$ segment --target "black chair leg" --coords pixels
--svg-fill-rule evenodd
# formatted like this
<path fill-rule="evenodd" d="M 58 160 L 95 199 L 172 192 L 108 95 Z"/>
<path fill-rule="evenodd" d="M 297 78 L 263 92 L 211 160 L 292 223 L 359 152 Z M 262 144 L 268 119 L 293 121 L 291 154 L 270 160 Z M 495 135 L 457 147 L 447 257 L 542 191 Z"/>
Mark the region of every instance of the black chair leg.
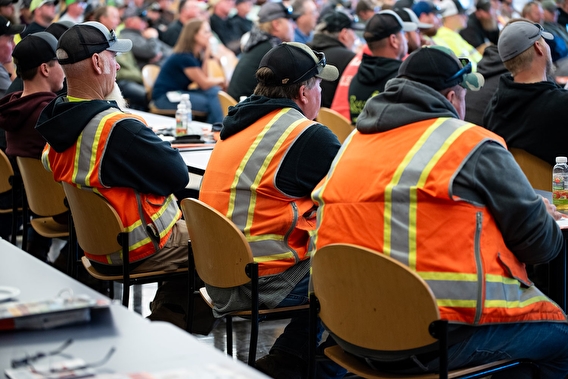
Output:
<path fill-rule="evenodd" d="M 233 352 L 233 331 L 232 318 L 231 316 L 227 316 L 225 317 L 226 323 L 226 331 L 227 351 L 227 355 L 232 356 Z"/>
<path fill-rule="evenodd" d="M 251 329 L 249 349 L 248 365 L 252 367 L 254 367 L 255 366 L 256 356 L 257 345 L 259 329 L 259 321 L 258 317 L 255 319 L 251 319 Z"/>

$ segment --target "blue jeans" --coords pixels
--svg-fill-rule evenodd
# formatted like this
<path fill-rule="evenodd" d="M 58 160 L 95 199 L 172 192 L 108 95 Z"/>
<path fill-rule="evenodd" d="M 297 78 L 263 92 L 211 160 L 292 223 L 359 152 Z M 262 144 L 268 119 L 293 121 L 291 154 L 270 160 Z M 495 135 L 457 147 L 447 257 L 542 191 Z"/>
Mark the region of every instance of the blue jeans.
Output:
<path fill-rule="evenodd" d="M 271 349 L 271 353 L 274 350 L 279 350 L 296 356 L 307 362 L 309 358 L 309 317 L 305 316 L 292 318 L 282 334 L 277 339 Z M 279 305 L 279 307 L 292 306 L 306 304 L 309 302 L 308 291 L 310 276 L 308 272 L 303 279 L 298 283 L 292 291 Z M 342 378 L 346 373 L 345 369 L 326 358 L 317 362 L 316 377 L 321 379 Z M 330 335 L 325 342 L 319 344 L 324 330 L 323 326 L 318 319 L 318 329 L 317 340 L 319 345 L 316 353 L 323 356 L 323 350 L 327 347 L 335 345 L 335 342 Z"/>
<path fill-rule="evenodd" d="M 215 86 L 205 90 L 198 89 L 187 91 L 183 91 L 180 93 L 186 93 L 190 94 L 190 99 L 193 111 L 195 110 L 207 113 L 207 122 L 211 124 L 218 122 L 222 122 L 223 118 L 223 112 L 218 97 L 218 93 L 221 87 Z M 170 102 L 165 94 L 164 95 L 154 100 L 154 104 L 157 108 L 164 109 L 177 109 L 177 103 Z"/>
<path fill-rule="evenodd" d="M 558 379 L 565 378 L 568 373 L 568 324 L 564 323 L 542 322 L 524 323 L 493 325 L 476 327 L 477 331 L 467 339 L 450 347 L 448 353 L 449 368 L 453 369 L 466 366 L 479 365 L 503 359 L 516 359 L 523 358 L 535 361 L 539 365 L 540 379 Z M 532 378 L 529 368 L 516 368 L 513 375 L 510 370 L 503 372 L 503 378 Z M 439 365 L 438 358 L 430 362 L 420 362 L 430 371 L 436 370 Z M 417 369 L 401 371 L 399 373 L 409 373 L 424 372 Z M 492 378 L 496 379 L 499 377 L 496 373 Z"/>

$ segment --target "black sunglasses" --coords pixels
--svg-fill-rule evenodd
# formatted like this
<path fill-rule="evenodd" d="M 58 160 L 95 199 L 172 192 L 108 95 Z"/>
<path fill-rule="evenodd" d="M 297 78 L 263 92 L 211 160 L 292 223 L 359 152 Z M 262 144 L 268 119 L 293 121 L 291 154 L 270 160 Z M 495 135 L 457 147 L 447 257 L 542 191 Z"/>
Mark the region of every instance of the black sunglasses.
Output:
<path fill-rule="evenodd" d="M 532 24 L 539 29 L 538 30 L 537 34 L 536 34 L 532 36 L 528 38 L 531 39 L 543 34 L 541 33 L 545 31 L 545 30 L 540 24 L 536 23 Z"/>
<path fill-rule="evenodd" d="M 317 70 L 318 75 L 323 69 L 326 65 L 326 58 L 324 53 L 322 52 L 313 51 L 319 61 L 312 67 L 303 74 L 296 80 L 291 84 L 295 84 L 301 82 L 304 77 L 313 72 L 313 70 Z"/>
<path fill-rule="evenodd" d="M 452 76 L 450 78 L 446 79 L 446 82 L 450 82 L 455 80 L 466 74 L 468 74 L 472 72 L 472 63 L 466 58 L 458 58 L 462 66 L 463 67 Z"/>

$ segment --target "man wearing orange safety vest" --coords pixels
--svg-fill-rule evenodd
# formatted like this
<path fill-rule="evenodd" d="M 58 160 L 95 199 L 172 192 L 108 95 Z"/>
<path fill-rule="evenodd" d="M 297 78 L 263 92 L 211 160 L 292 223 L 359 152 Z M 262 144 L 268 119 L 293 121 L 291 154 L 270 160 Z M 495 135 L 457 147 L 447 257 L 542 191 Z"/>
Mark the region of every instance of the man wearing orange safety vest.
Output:
<path fill-rule="evenodd" d="M 254 258 L 259 264 L 259 301 L 268 308 L 303 304 L 308 302 L 309 262 L 313 247 L 310 243 L 310 233 L 315 227 L 315 207 L 309 195 L 326 173 L 340 145 L 337 139 L 328 128 L 313 121 L 320 109 L 320 80 L 334 81 L 338 76 L 338 68 L 327 64 L 324 53 L 314 52 L 304 44 L 292 42 L 281 44 L 271 49 L 262 59 L 256 74 L 258 84 L 253 95 L 230 109 L 228 116 L 224 120 L 220 138 L 213 151 L 200 190 L 200 199 L 229 217 L 249 241 Z M 308 333 L 308 317 L 295 317 L 271 349 L 270 354 L 256 361 L 256 368 L 276 378 L 301 378 L 306 366 Z M 250 285 L 225 289 L 208 286 L 208 291 L 215 304 L 214 311 L 217 317 L 228 311 L 250 308 Z"/>
<path fill-rule="evenodd" d="M 74 25 L 59 40 L 57 57 L 67 77 L 68 89 L 67 96 L 61 96 L 49 103 L 40 116 L 36 128 L 48 143 L 43 151 L 42 162 L 47 169 L 53 172 L 55 180 L 67 182 L 104 197 L 116 210 L 129 234 L 129 261 L 133 272 L 161 270 L 171 270 L 187 265 L 187 250 L 188 232 L 172 192 L 183 190 L 188 181 L 187 167 L 178 152 L 149 129 L 142 118 L 122 112 L 115 102 L 104 100 L 114 88 L 116 72 L 120 67 L 116 62 L 117 53 L 129 51 L 132 45 L 131 41 L 119 39 L 98 21 Z M 92 255 L 86 250 L 85 255 L 99 271 L 109 274 L 121 274 L 123 257 L 120 251 L 102 256 Z M 159 290 L 166 291 L 167 286 Z"/>
<path fill-rule="evenodd" d="M 457 59 L 449 49 L 438 46 L 417 50 L 401 64 L 398 77 L 389 82 L 384 92 L 368 101 L 357 123 L 357 130 L 343 144 L 326 177 L 311 195 L 318 204 L 318 225 L 315 242 L 317 249 L 333 243 L 357 244 L 384 253 L 407 265 L 426 281 L 436 297 L 441 316 L 451 322 L 449 358 L 450 369 L 486 363 L 506 358 L 526 358 L 538 362 L 541 378 L 564 378 L 568 372 L 568 326 L 565 313 L 529 280 L 524 264 L 547 263 L 563 250 L 563 238 L 555 220 L 561 217 L 552 205 L 535 193 L 500 137 L 478 126 L 464 122 L 466 88 L 477 91 L 483 83 L 481 74 L 471 74 L 471 63 Z M 345 345 L 345 349 L 368 358 L 383 369 L 398 372 L 421 373 L 438 369 L 437 347 L 429 346 L 418 352 L 402 352 L 385 363 L 385 353 Z M 507 372 L 505 377 L 523 378 L 531 374 L 524 367 L 514 374 Z"/>

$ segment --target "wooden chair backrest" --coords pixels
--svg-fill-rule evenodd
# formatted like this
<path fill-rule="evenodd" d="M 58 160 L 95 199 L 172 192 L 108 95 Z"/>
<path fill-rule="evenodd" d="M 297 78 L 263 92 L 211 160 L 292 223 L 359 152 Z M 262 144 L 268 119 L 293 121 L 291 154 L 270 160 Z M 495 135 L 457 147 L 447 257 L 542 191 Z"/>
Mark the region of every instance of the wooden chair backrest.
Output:
<path fill-rule="evenodd" d="M 153 64 L 147 64 L 142 68 L 142 72 L 143 84 L 145 88 L 147 94 L 151 94 L 154 84 L 157 78 L 160 71 L 160 66 Z"/>
<path fill-rule="evenodd" d="M 53 216 L 64 213 L 68 210 L 64 202 L 65 194 L 61 184 L 55 181 L 52 173 L 46 170 L 39 159 L 24 157 L 17 157 L 17 163 L 20 171 L 26 194 L 28 204 L 31 211 L 40 216 Z"/>
<path fill-rule="evenodd" d="M 82 249 L 94 255 L 104 255 L 121 250 L 121 246 L 118 240 L 118 234 L 124 230 L 120 217 L 114 209 L 104 198 L 89 190 L 78 188 L 68 183 L 63 182 L 63 186 L 69 205 L 72 214 L 78 242 Z"/>
<path fill-rule="evenodd" d="M 369 349 L 384 351 L 394 351 L 418 348 L 437 341 L 428 333 L 429 324 L 440 317 L 435 297 L 429 287 L 417 274 L 401 263 L 383 254 L 359 246 L 344 244 L 334 244 L 322 248 L 316 252 L 312 259 L 312 283 L 321 307 L 319 316 L 326 327 L 340 338 L 354 345 Z"/>
<path fill-rule="evenodd" d="M 328 127 L 338 138 L 342 144 L 347 137 L 354 129 L 349 120 L 339 113 L 329 108 L 325 107 L 321 107 L 317 116 L 316 121 Z"/>
<path fill-rule="evenodd" d="M 12 185 L 10 182 L 10 177 L 14 175 L 14 171 L 8 158 L 4 152 L 0 149 L 0 193 L 3 193 L 12 189 Z"/>
<path fill-rule="evenodd" d="M 229 106 L 233 106 L 237 104 L 237 100 L 234 99 L 234 98 L 224 91 L 218 91 L 218 96 L 224 116 L 228 115 L 228 110 Z"/>
<path fill-rule="evenodd" d="M 216 60 L 211 58 L 210 59 L 206 59 L 205 64 L 205 65 L 207 72 L 208 77 L 213 78 L 221 78 L 226 79 L 224 70 L 220 63 Z"/>
<path fill-rule="evenodd" d="M 533 188 L 551 192 L 552 190 L 552 170 L 553 166 L 545 161 L 521 149 L 513 148 L 509 148 L 510 151 L 521 168 Z"/>
<path fill-rule="evenodd" d="M 181 206 L 189 233 L 194 256 L 195 267 L 200 278 L 206 283 L 213 286 L 223 288 L 234 287 L 249 283 L 250 279 L 245 272 L 245 266 L 254 261 L 249 244 L 242 233 L 227 217 L 208 205 L 196 199 L 187 198 L 182 200 Z"/>

